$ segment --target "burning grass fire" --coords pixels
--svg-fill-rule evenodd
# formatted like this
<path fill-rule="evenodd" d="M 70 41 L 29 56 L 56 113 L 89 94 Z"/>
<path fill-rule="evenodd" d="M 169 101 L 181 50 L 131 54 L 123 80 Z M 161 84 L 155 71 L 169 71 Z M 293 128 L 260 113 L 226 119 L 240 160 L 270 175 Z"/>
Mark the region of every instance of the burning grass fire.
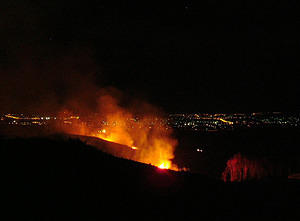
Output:
<path fill-rule="evenodd" d="M 122 157 L 148 164 L 154 165 L 161 169 L 165 169 L 178 170 L 177 166 L 172 163 L 172 159 L 174 158 L 174 151 L 177 144 L 177 141 L 171 136 L 172 132 L 163 122 L 163 118 L 154 115 L 152 109 L 144 111 L 145 107 L 137 110 L 121 107 L 118 103 L 118 101 L 110 95 L 105 95 L 100 97 L 99 101 L 98 114 L 95 114 L 91 122 L 88 120 L 81 119 L 77 123 L 73 123 L 72 126 L 67 125 L 62 128 L 66 133 L 96 137 L 108 141 L 128 146 L 130 151 L 122 151 Z"/>
<path fill-rule="evenodd" d="M 118 119 L 118 121 L 114 121 L 121 125 L 110 126 L 110 129 L 103 129 L 97 132 L 98 133 L 88 134 L 108 141 L 123 144 L 131 148 L 135 153 L 130 158 L 137 161 L 157 166 L 162 169 L 170 169 L 177 170 L 177 168 L 172 164 L 171 160 L 174 156 L 173 153 L 176 143 L 176 141 L 168 137 L 169 133 L 163 129 L 156 126 L 151 126 L 143 120 L 140 122 L 130 123 L 129 127 L 128 122 L 123 122 L 127 119 Z"/>

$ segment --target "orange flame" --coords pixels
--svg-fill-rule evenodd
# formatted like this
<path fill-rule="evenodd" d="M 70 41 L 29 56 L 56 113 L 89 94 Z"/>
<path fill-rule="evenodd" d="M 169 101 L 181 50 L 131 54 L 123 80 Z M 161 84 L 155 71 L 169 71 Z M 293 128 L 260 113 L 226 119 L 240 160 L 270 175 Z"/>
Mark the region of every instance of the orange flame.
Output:
<path fill-rule="evenodd" d="M 131 159 L 149 164 L 151 164 L 163 169 L 171 169 L 177 170 L 174 164 L 173 167 L 171 160 L 174 156 L 173 152 L 176 144 L 176 141 L 169 137 L 169 132 L 163 130 L 167 129 L 157 128 L 157 126 L 148 127 L 144 119 L 140 122 L 139 126 L 127 126 L 124 119 L 118 119 L 118 126 L 113 126 L 109 129 L 101 129 L 98 133 L 92 135 L 104 140 L 126 145 L 130 147 L 132 150 L 136 150 L 136 153 L 130 157 Z"/>
<path fill-rule="evenodd" d="M 172 131 L 166 125 L 163 119 L 153 114 L 154 113 L 140 115 L 137 119 L 135 112 L 125 108 L 120 107 L 116 99 L 109 95 L 106 95 L 99 98 L 99 110 L 100 114 L 96 116 L 93 122 L 99 122 L 97 128 L 92 128 L 80 118 L 81 123 L 77 124 L 77 128 L 74 124 L 68 126 L 73 128 L 72 133 L 83 135 L 98 137 L 104 140 L 126 145 L 133 151 L 128 151 L 128 153 L 122 151 L 122 156 L 129 159 L 157 166 L 162 169 L 167 169 L 178 170 L 177 166 L 173 164 L 171 160 L 174 158 L 174 152 L 177 142 L 171 135 Z"/>
<path fill-rule="evenodd" d="M 168 161 L 167 163 L 163 163 L 157 167 L 161 168 L 159 169 L 168 169 L 171 167 L 168 165 Z"/>

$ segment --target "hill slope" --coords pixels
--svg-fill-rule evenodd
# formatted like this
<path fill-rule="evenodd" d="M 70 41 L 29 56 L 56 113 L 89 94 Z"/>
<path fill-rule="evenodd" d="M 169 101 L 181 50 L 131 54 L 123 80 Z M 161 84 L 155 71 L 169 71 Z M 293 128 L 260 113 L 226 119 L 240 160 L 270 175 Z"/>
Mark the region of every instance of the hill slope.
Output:
<path fill-rule="evenodd" d="M 188 220 L 194 218 L 225 219 L 223 218 L 239 219 L 245 215 L 249 218 L 283 218 L 283 199 L 285 199 L 284 184 L 280 182 L 272 184 L 268 183 L 224 184 L 199 175 L 162 170 L 155 167 L 123 159 L 117 158 L 99 151 L 77 139 L 69 139 L 58 137 L 53 138 L 0 139 L 2 185 L 5 187 L 1 189 L 1 201 L 6 206 L 2 209 L 12 217 L 17 216 L 25 220 L 95 220 L 104 219 L 107 215 L 114 220 L 120 219 L 143 220 Z"/>

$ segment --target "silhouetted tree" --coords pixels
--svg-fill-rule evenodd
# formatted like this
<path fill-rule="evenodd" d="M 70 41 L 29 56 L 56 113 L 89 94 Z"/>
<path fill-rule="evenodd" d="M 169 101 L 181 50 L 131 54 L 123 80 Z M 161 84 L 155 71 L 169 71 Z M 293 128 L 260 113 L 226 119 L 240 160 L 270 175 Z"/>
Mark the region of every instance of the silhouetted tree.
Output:
<path fill-rule="evenodd" d="M 223 173 L 222 172 L 222 177 L 225 182 L 231 181 L 232 182 L 238 181 L 239 182 L 247 180 L 256 179 L 258 180 L 265 177 L 278 176 L 282 176 L 283 174 L 283 170 L 281 165 L 275 165 L 269 160 L 264 158 L 260 159 L 251 158 L 241 154 L 242 153 L 237 153 L 239 154 L 235 154 L 232 158 L 227 161 L 227 165 Z"/>

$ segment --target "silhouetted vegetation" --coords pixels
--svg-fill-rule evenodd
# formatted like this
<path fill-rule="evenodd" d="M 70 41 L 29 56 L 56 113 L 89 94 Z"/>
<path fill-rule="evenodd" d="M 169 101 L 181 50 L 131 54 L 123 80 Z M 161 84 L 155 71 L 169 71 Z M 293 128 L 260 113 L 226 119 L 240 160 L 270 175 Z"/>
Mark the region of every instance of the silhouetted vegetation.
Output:
<path fill-rule="evenodd" d="M 287 174 L 300 173 L 300 138 L 298 129 L 249 129 L 247 130 L 242 130 L 222 132 L 208 133 L 185 132 L 181 131 L 177 132 L 179 139 L 179 145 L 175 152 L 175 157 L 174 161 L 179 164 L 191 168 L 191 171 L 196 172 L 217 178 L 223 178 L 223 173 L 227 166 L 227 162 L 235 155 L 239 153 L 250 162 L 254 163 L 258 167 L 265 168 L 261 173 L 261 177 L 269 176 L 286 178 Z M 201 148 L 204 152 L 197 152 L 195 148 Z M 257 179 L 258 174 L 256 174 Z"/>
<path fill-rule="evenodd" d="M 238 153 L 233 156 L 232 158 L 227 161 L 227 165 L 222 175 L 224 182 L 232 181 L 230 182 L 239 181 L 239 182 L 254 179 L 258 180 L 270 177 L 287 177 L 287 171 L 283 164 L 282 165 L 272 161 L 271 159 L 263 158 L 261 159 L 248 157 Z"/>
<path fill-rule="evenodd" d="M 8 214 L 12 220 L 16 216 L 25 220 L 104 220 L 108 219 L 115 220 L 176 220 L 207 219 L 212 220 L 229 218 L 238 220 L 242 217 L 252 218 L 284 219 L 283 210 L 285 206 L 282 202 L 286 195 L 285 189 L 285 181 L 270 181 L 247 183 L 242 185 L 228 184 L 199 175 L 183 172 L 174 172 L 127 160 L 114 157 L 85 144 L 81 141 L 60 136 L 51 136 L 46 138 L 8 139 L 0 138 L 1 182 L 3 186 L 1 193 L 2 210 L 1 217 Z"/>

